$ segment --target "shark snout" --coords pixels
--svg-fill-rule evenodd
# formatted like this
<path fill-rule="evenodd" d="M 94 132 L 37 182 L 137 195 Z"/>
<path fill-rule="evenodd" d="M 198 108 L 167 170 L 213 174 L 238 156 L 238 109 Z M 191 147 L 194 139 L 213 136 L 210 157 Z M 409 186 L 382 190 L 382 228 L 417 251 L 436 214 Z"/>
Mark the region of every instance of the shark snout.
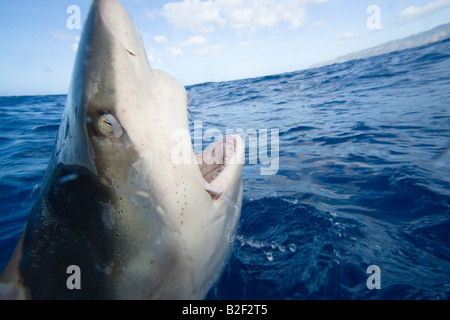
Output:
<path fill-rule="evenodd" d="M 93 5 L 96 11 L 97 16 L 100 18 L 98 22 L 103 23 L 106 28 L 116 40 L 122 44 L 123 48 L 127 51 L 129 55 L 139 57 L 146 57 L 145 50 L 137 27 L 122 4 L 119 0 L 94 0 Z"/>

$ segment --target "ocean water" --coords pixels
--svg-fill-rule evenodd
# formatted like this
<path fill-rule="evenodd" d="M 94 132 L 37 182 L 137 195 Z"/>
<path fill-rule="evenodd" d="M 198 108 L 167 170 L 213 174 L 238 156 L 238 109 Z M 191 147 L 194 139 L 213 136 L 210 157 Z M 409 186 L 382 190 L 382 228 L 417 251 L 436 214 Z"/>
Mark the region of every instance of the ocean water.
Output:
<path fill-rule="evenodd" d="M 262 162 L 245 164 L 243 173 L 244 195 L 242 214 L 230 260 L 217 284 L 208 294 L 207 299 L 450 299 L 450 40 L 422 47 L 356 61 L 278 75 L 225 82 L 201 84 L 189 87 L 191 124 L 201 120 L 203 132 L 214 127 L 224 133 L 229 129 L 246 132 L 279 129 L 279 167 L 274 175 L 261 175 Z M 39 96 L 35 97 L 0 97 L 0 271 L 4 268 L 21 233 L 39 189 L 55 139 L 66 96 Z M 375 264 L 379 269 L 379 289 L 370 289 L 367 283 L 375 283 L 367 269 Z"/>

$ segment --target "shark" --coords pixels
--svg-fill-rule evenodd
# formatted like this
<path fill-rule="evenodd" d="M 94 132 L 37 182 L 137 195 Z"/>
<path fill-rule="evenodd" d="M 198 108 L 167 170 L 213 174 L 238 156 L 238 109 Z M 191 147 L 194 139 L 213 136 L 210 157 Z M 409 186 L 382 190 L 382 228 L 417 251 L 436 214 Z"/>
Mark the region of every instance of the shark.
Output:
<path fill-rule="evenodd" d="M 245 153 L 244 140 L 238 135 L 228 136 L 199 155 L 195 155 L 189 133 L 188 95 L 184 86 L 170 75 L 152 68 L 137 26 L 119 0 L 94 0 L 83 29 L 66 103 L 54 147 L 40 190 L 21 237 L 0 279 L 0 296 L 7 299 L 203 299 L 219 279 L 231 255 L 233 239 L 240 218 L 243 193 L 242 171 Z M 78 286 L 69 285 L 70 277 L 78 277 Z"/>

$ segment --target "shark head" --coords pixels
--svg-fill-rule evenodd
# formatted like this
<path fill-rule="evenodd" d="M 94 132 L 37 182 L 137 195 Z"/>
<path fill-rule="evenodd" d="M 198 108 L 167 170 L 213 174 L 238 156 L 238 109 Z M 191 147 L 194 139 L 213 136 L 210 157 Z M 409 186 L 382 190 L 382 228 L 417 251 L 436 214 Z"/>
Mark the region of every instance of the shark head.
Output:
<path fill-rule="evenodd" d="M 78 265 L 85 280 L 92 285 L 83 289 L 84 297 L 109 298 L 203 298 L 219 276 L 230 252 L 231 240 L 239 219 L 242 199 L 242 165 L 244 161 L 244 148 L 242 139 L 238 136 L 228 137 L 201 155 L 195 156 L 189 133 L 187 94 L 183 85 L 165 73 L 151 68 L 138 29 L 119 0 L 94 0 L 83 30 L 69 92 L 54 150 L 39 199 L 32 212 L 23 242 L 21 269 L 24 284 L 29 286 L 32 295 L 39 293 L 40 298 L 65 295 L 66 283 L 52 279 L 53 275 L 73 264 Z M 219 161 L 212 163 L 204 160 L 220 154 Z"/>

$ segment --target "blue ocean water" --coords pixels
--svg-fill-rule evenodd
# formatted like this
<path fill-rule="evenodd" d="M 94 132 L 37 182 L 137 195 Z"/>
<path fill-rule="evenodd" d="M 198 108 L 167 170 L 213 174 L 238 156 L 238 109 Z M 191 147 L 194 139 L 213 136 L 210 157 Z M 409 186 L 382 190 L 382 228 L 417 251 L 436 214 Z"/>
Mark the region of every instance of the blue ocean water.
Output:
<path fill-rule="evenodd" d="M 243 130 L 279 129 L 279 168 L 276 174 L 267 176 L 261 175 L 262 164 L 246 164 L 243 171 L 244 191 L 242 215 L 235 239 L 232 256 L 219 282 L 208 294 L 207 299 L 450 299 L 450 44 L 448 40 L 422 47 L 356 61 L 261 78 L 202 84 L 189 87 L 191 122 L 202 121 L 203 131 L 211 128 Z M 21 233 L 39 189 L 55 139 L 66 96 L 38 96 L 34 97 L 0 97 L 0 271 L 4 268 Z M 367 267 L 377 265 L 380 271 L 380 289 L 369 289 Z"/>

